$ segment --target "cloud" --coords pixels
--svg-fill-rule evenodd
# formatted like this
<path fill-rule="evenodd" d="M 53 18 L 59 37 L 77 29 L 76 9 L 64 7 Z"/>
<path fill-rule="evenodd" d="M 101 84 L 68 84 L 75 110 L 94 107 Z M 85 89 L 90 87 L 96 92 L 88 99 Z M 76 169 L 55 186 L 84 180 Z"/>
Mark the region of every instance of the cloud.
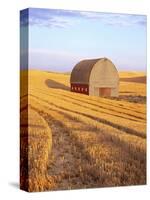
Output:
<path fill-rule="evenodd" d="M 74 22 L 74 20 L 77 20 L 77 16 L 79 16 L 78 12 L 73 11 L 69 11 L 52 9 L 44 9 L 32 8 L 22 11 L 20 19 L 21 23 L 21 25 L 27 25 L 27 21 L 29 25 L 34 26 L 46 27 L 50 28 L 54 27 L 61 28 L 70 27 Z M 29 16 L 28 14 L 29 12 Z"/>
<path fill-rule="evenodd" d="M 124 14 L 106 13 L 90 12 L 80 12 L 81 15 L 85 18 L 91 20 L 96 20 L 104 24 L 109 25 L 126 27 L 127 26 L 141 25 L 143 25 L 141 26 L 146 25 L 146 16 L 142 15 L 138 15 Z"/>
<path fill-rule="evenodd" d="M 46 12 L 38 12 L 38 10 L 36 14 L 35 10 L 33 13 L 31 9 L 29 20 L 29 24 L 31 25 L 35 25 L 47 27 L 52 27 L 63 28 L 67 26 L 68 26 L 72 25 L 70 23 L 70 19 L 68 17 L 61 15 L 59 15 L 56 11 L 56 13 L 49 11 L 49 13 L 46 9 Z"/>
<path fill-rule="evenodd" d="M 45 27 L 50 28 L 54 27 L 61 28 L 69 27 L 78 22 L 82 19 L 96 21 L 97 23 L 101 23 L 106 25 L 123 27 L 132 26 L 137 26 L 135 25 L 141 26 L 145 26 L 147 22 L 146 23 L 147 19 L 145 15 L 140 15 L 122 14 L 93 12 L 83 11 L 69 11 L 65 10 L 49 9 L 30 8 L 29 11 L 29 25 L 34 26 L 41 26 Z M 26 12 L 22 12 L 21 19 L 21 25 L 27 25 L 28 19 L 28 10 L 24 11 Z"/>

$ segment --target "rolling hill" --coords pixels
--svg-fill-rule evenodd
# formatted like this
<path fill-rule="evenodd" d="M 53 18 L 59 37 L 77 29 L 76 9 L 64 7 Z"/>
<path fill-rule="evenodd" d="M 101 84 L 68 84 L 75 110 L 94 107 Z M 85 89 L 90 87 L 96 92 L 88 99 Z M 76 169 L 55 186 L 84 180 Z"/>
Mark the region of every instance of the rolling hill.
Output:
<path fill-rule="evenodd" d="M 31 116 L 29 126 L 29 139 L 36 131 L 36 136 L 34 136 L 34 143 L 37 145 L 32 145 L 33 140 L 29 140 L 28 161 L 30 166 L 29 171 L 30 177 L 29 191 L 42 191 L 47 190 L 70 189 L 98 187 L 133 185 L 146 184 L 146 77 L 144 73 L 140 72 L 120 72 L 120 86 L 119 97 L 115 98 L 104 98 L 84 95 L 70 92 L 70 77 L 69 73 L 65 74 L 61 73 L 53 73 L 35 70 L 29 70 L 28 92 L 22 84 L 21 97 L 21 114 L 28 108 Z M 21 136 L 24 131 L 27 135 L 27 122 L 25 126 L 21 124 Z M 37 167 L 31 165 L 36 156 L 37 162 L 42 163 Z M 25 75 L 24 70 L 21 73 L 21 81 Z M 34 177 L 34 181 L 32 183 L 32 177 Z M 52 136 L 52 144 L 50 138 Z"/>

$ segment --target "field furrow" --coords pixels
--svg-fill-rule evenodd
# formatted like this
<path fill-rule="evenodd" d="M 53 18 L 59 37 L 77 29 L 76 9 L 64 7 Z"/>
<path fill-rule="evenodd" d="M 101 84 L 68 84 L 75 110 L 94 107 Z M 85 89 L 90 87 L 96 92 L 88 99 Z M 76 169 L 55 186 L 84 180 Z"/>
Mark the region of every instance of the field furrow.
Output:
<path fill-rule="evenodd" d="M 21 121 L 21 174 L 22 180 L 21 184 L 25 186 L 30 191 L 38 191 L 53 190 L 87 188 L 113 186 L 136 185 L 146 184 L 146 86 L 145 82 L 134 82 L 142 80 L 138 77 L 140 73 L 131 72 L 127 73 L 121 73 L 119 97 L 115 98 L 105 98 L 85 95 L 78 93 L 70 92 L 70 74 L 56 73 L 33 70 L 29 70 L 27 74 L 22 71 L 21 78 L 28 78 L 28 89 L 22 84 L 22 88 L 20 101 Z"/>
<path fill-rule="evenodd" d="M 62 100 L 72 102 L 70 103 L 74 104 L 78 106 L 81 106 L 88 109 L 98 112 L 102 113 L 100 114 L 105 114 L 109 117 L 118 117 L 119 119 L 121 118 L 132 121 L 137 122 L 145 123 L 145 120 L 143 114 L 142 116 L 138 116 L 131 114 L 127 114 L 124 112 L 118 110 L 118 111 L 114 109 L 109 108 L 109 109 L 105 107 L 98 104 L 99 105 L 95 104 L 92 104 L 87 101 L 83 101 L 78 98 L 78 99 L 65 95 L 61 94 L 62 93 L 58 94 L 53 92 L 53 91 L 48 94 L 44 92 L 41 91 L 39 92 L 38 93 L 46 95 L 50 98 L 52 97 L 61 99 Z M 33 92 L 34 94 L 34 91 Z"/>
<path fill-rule="evenodd" d="M 119 122 L 118 119 L 116 119 L 114 120 L 115 117 L 108 117 L 108 115 L 100 115 L 102 114 L 94 111 L 90 112 L 90 109 L 85 109 L 79 105 L 78 106 L 70 102 L 67 102 L 57 98 L 55 97 L 47 98 L 46 99 L 47 95 L 42 95 L 42 99 L 41 97 L 40 99 L 37 94 L 39 93 L 34 93 L 35 95 L 30 95 L 40 100 L 42 100 L 57 107 L 61 109 L 66 109 L 64 110 L 70 111 L 77 114 L 81 114 L 84 116 L 99 122 L 103 123 L 119 130 L 123 130 L 125 132 L 129 134 L 138 136 L 144 138 L 146 137 L 143 130 L 142 131 L 142 127 L 144 127 L 144 125 L 139 123 L 137 125 L 134 121 L 134 125 L 130 120 L 128 123 L 126 119 L 126 124 L 124 122 L 122 126 L 121 123 L 121 118 Z M 141 131 L 139 131 L 139 127 L 141 126 Z M 128 126 L 125 126 L 127 124 Z M 132 128 L 129 127 L 131 126 Z M 35 96 L 36 94 L 37 96 Z M 80 113 L 79 111 L 80 109 Z M 101 117 L 103 116 L 103 118 Z M 55 100 L 52 100 L 53 99 Z"/>
<path fill-rule="evenodd" d="M 52 104 L 45 102 L 47 101 L 39 100 L 39 99 L 32 96 L 33 97 L 30 97 L 32 100 L 34 107 L 48 113 L 52 110 L 56 110 L 55 111 L 67 114 L 71 117 L 78 119 L 87 125 L 88 128 L 92 126 L 93 127 L 94 127 L 96 131 L 97 129 L 102 131 L 108 134 L 106 135 L 113 139 L 112 140 L 118 144 L 120 143 L 125 146 L 132 151 L 145 153 L 145 139 L 137 136 L 128 134 L 123 131 L 116 129 L 113 127 L 96 121 L 83 115 L 78 113 L 78 114 L 71 111 L 65 110 L 67 109 L 62 109 L 58 107 L 51 103 Z"/>
<path fill-rule="evenodd" d="M 100 187 L 120 185 L 125 185 L 130 182 L 131 185 L 140 180 L 141 181 L 138 174 L 141 170 L 145 162 L 145 157 L 142 153 L 138 155 L 138 160 L 136 156 L 135 158 L 133 151 L 132 154 L 126 147 L 114 142 L 111 137 L 107 136 L 107 133 L 105 133 L 99 129 L 95 129 L 95 127 L 90 126 L 87 132 L 87 125 L 76 118 L 72 117 L 65 113 L 61 113 L 57 111 L 52 110 L 47 107 L 44 112 L 39 110 L 39 112 L 44 118 L 52 129 L 53 135 L 53 158 L 50 162 L 49 171 L 49 176 L 53 175 L 57 176 L 57 188 L 60 189 L 71 188 L 96 187 Z M 129 166 L 132 173 L 132 177 L 127 177 L 127 173 L 129 176 Z M 78 127 L 82 127 L 82 135 L 79 129 Z M 111 161 L 107 159 L 108 156 L 111 157 Z M 65 146 L 62 150 L 62 144 L 65 144 Z M 145 176 L 143 171 L 143 182 Z M 132 166 L 130 164 L 132 159 Z M 134 181 L 133 178 L 133 173 L 134 175 Z M 120 158 L 118 162 L 119 156 Z"/>

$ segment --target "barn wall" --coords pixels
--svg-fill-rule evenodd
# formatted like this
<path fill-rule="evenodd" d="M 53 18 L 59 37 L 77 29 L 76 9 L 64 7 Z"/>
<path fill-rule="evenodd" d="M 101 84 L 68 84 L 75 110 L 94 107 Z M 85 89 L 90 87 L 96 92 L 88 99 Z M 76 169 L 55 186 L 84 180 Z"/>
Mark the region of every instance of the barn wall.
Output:
<path fill-rule="evenodd" d="M 119 87 L 117 86 L 116 88 L 112 88 L 111 92 L 111 96 L 114 97 L 118 97 L 119 93 Z"/>
<path fill-rule="evenodd" d="M 93 67 L 93 68 L 90 75 L 90 81 L 89 79 L 90 84 L 98 85 L 104 87 L 116 87 L 118 85 L 119 77 L 118 73 L 115 67 L 112 62 L 107 59 L 105 59 L 98 61 Z"/>
<path fill-rule="evenodd" d="M 117 71 L 115 67 L 112 62 L 107 59 L 103 59 L 99 61 L 94 65 L 90 75 L 89 84 L 89 95 L 98 96 L 99 96 L 99 88 L 112 88 L 111 91 L 111 96 L 118 96 L 118 90 L 119 80 L 119 76 Z"/>
<path fill-rule="evenodd" d="M 100 87 L 89 86 L 89 95 L 94 96 L 100 96 L 99 89 Z M 118 86 L 115 88 L 111 88 L 111 95 L 110 96 L 114 97 L 118 97 L 119 93 L 119 87 Z"/>
<path fill-rule="evenodd" d="M 89 95 L 94 96 L 99 96 L 99 88 L 92 85 L 90 85 L 89 88 Z"/>
<path fill-rule="evenodd" d="M 89 95 L 89 88 L 88 84 L 73 83 L 71 83 L 71 84 L 71 92 L 81 93 L 84 94 Z"/>

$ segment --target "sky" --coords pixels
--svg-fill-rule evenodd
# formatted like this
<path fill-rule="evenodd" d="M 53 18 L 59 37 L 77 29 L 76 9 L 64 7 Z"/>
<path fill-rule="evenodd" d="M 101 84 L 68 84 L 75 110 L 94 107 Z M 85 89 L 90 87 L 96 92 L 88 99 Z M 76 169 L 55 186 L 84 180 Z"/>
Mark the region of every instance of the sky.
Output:
<path fill-rule="evenodd" d="M 136 15 L 122 14 L 81 11 L 62 10 L 50 9 L 30 8 L 30 9 L 22 11 L 20 16 L 21 46 L 21 64 L 23 69 L 27 66 L 25 60 L 27 56 L 27 47 L 29 52 L 28 56 L 29 62 L 29 68 L 42 70 L 66 72 L 71 71 L 75 64 L 84 59 L 89 59 L 105 57 L 109 58 L 115 65 L 119 71 L 146 71 L 146 35 L 147 19 L 145 15 Z M 28 47 L 25 43 L 25 38 L 27 31 L 29 35 L 28 42 Z"/>

